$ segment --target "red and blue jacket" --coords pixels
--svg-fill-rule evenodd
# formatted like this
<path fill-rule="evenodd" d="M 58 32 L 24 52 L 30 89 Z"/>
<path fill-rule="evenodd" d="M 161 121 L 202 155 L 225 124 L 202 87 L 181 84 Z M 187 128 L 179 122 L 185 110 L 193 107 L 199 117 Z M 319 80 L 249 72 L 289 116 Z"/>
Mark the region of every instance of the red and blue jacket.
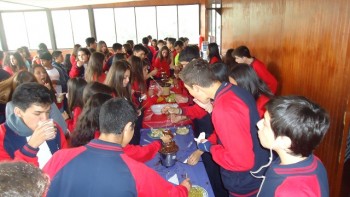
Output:
<path fill-rule="evenodd" d="M 118 144 L 108 142 L 96 139 L 87 144 L 87 145 L 75 148 L 58 151 L 50 160 L 43 169 L 51 178 L 51 183 L 47 195 L 48 197 L 59 196 L 71 197 L 82 196 L 137 196 L 141 197 L 146 196 L 173 196 L 179 197 L 189 195 L 187 190 L 183 185 L 175 186 L 165 180 L 153 170 L 142 163 L 134 160 L 124 153 L 122 147 Z"/>
<path fill-rule="evenodd" d="M 288 165 L 281 165 L 280 159 L 278 158 L 274 161 L 266 172 L 265 177 L 265 181 L 263 182 L 259 196 L 261 197 L 280 196 L 289 197 L 304 196 L 327 197 L 329 196 L 329 188 L 326 170 L 321 161 L 314 155 L 310 155 L 307 159 L 297 163 Z"/>
<path fill-rule="evenodd" d="M 255 100 L 249 92 L 239 87 L 226 82 L 221 84 L 216 93 L 213 104 L 212 120 L 215 131 L 209 138 L 210 141 L 216 143 L 210 149 L 214 161 L 220 165 L 223 182 L 226 189 L 228 189 L 231 195 L 236 196 L 242 195 L 253 196 L 257 193 L 262 180 L 254 178 L 250 173 L 250 171 L 254 171 L 268 162 L 269 152 L 265 149 L 262 148 L 258 139 L 256 124 L 260 118 L 258 114 Z"/>

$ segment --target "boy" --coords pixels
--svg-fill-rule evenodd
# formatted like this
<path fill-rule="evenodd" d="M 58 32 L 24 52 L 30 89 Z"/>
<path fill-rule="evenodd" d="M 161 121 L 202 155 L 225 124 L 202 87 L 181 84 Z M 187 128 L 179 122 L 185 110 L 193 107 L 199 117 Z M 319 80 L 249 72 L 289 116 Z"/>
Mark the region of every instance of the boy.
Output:
<path fill-rule="evenodd" d="M 254 57 L 251 56 L 249 49 L 245 46 L 240 46 L 233 50 L 233 55 L 237 63 L 245 63 L 252 66 L 255 71 L 261 80 L 263 80 L 268 86 L 273 94 L 276 94 L 277 90 L 278 83 L 276 79 L 267 69 L 266 65 Z"/>
<path fill-rule="evenodd" d="M 285 97 L 278 97 L 269 101 L 266 105 L 267 110 L 264 115 L 264 119 L 260 120 L 257 125 L 259 129 L 258 133 L 260 142 L 264 147 L 275 151 L 279 157 L 273 161 L 265 175 L 265 179 L 261 187 L 260 196 L 264 197 L 275 196 L 329 196 L 329 191 L 326 171 L 322 163 L 312 152 L 322 140 L 330 125 L 329 116 L 326 111 L 316 104 L 303 97 L 297 96 L 287 96 Z"/>
<path fill-rule="evenodd" d="M 54 153 L 58 150 L 67 147 L 67 145 L 64 134 L 59 126 L 48 119 L 52 101 L 51 95 L 48 89 L 44 86 L 34 82 L 22 84 L 15 89 L 12 98 L 12 103 L 14 107 L 12 113 L 7 118 L 5 123 L 0 126 L 0 161 L 7 160 L 22 160 L 33 164 L 37 166 L 43 167 L 52 155 Z"/>
<path fill-rule="evenodd" d="M 198 58 L 198 60 L 193 60 L 185 66 L 183 70 L 180 74 L 180 78 L 184 81 L 186 87 L 191 95 L 202 103 L 208 103 L 213 98 L 212 120 L 215 131 L 208 139 L 210 141 L 205 140 L 198 144 L 198 148 L 203 151 L 211 153 L 214 161 L 221 167 L 221 174 L 224 186 L 229 192 L 231 196 L 255 196 L 262 180 L 254 178 L 250 173 L 251 170 L 255 170 L 268 161 L 268 154 L 267 150 L 262 149 L 258 141 L 256 124 L 259 119 L 259 116 L 256 107 L 255 101 L 251 94 L 239 87 L 226 82 L 222 83 L 216 79 L 207 62 Z"/>
<path fill-rule="evenodd" d="M 134 123 L 137 118 L 137 114 L 131 103 L 123 98 L 115 98 L 104 103 L 101 108 L 99 119 L 101 133 L 99 139 L 94 139 L 86 145 L 76 148 L 60 151 L 52 157 L 43 170 L 48 173 L 51 179 L 51 185 L 48 192 L 48 197 L 55 196 L 177 196 L 187 196 L 191 186 L 189 179 L 185 179 L 179 186 L 175 186 L 163 179 L 154 171 L 142 163 L 135 161 L 123 152 L 123 147 L 127 146 L 134 135 Z"/>

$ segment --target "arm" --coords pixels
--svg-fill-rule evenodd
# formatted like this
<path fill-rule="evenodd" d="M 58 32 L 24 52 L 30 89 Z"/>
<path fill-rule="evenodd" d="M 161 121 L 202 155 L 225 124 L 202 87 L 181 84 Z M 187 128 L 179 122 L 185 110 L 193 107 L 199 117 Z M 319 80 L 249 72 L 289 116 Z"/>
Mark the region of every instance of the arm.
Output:
<path fill-rule="evenodd" d="M 82 109 L 79 107 L 75 107 L 73 111 L 74 116 L 70 119 L 67 119 L 66 121 L 68 129 L 70 132 L 74 131 L 76 124 L 78 120 L 78 118 L 81 113 Z"/>
<path fill-rule="evenodd" d="M 197 104 L 193 104 L 195 105 L 183 107 L 182 110 L 182 114 L 186 115 L 187 116 L 191 119 L 200 119 L 204 117 L 207 113 L 206 111 Z"/>
<path fill-rule="evenodd" d="M 276 94 L 277 90 L 278 83 L 275 77 L 271 74 L 263 63 L 258 60 L 254 59 L 254 60 L 252 64 L 253 69 L 255 70 L 259 78 L 263 80 L 267 85 L 270 89 L 273 94 Z"/>
<path fill-rule="evenodd" d="M 158 196 L 181 197 L 188 197 L 188 191 L 190 187 L 189 182 L 188 184 L 183 182 L 180 186 L 175 186 L 164 179 L 155 171 L 143 164 L 135 161 L 124 154 L 123 153 L 122 158 L 127 165 L 134 179 L 136 184 L 137 196 L 141 197 L 152 196 Z M 186 187 L 182 186 L 186 184 Z"/>
<path fill-rule="evenodd" d="M 80 76 L 80 72 L 83 67 L 84 66 L 79 67 L 77 64 L 77 63 L 76 61 L 73 65 L 72 63 L 72 67 L 70 71 L 69 76 L 71 78 L 79 77 Z"/>
<path fill-rule="evenodd" d="M 146 162 L 152 159 L 157 153 L 160 149 L 161 148 L 161 144 L 159 141 L 155 141 L 150 144 L 143 146 L 134 145 L 130 145 L 130 144 L 123 148 L 124 151 L 126 155 L 127 155 L 133 159 L 140 162 Z"/>
<path fill-rule="evenodd" d="M 218 164 L 222 167 L 228 170 L 237 171 L 244 171 L 249 170 L 253 167 L 254 163 L 254 159 L 253 144 L 250 132 L 250 127 L 249 110 L 243 101 L 242 101 L 236 97 L 225 97 L 229 99 L 223 101 L 222 99 L 213 105 L 216 105 L 213 112 L 212 117 L 215 130 L 221 143 L 221 144 L 211 146 L 210 152 L 212 153 L 213 159 Z"/>

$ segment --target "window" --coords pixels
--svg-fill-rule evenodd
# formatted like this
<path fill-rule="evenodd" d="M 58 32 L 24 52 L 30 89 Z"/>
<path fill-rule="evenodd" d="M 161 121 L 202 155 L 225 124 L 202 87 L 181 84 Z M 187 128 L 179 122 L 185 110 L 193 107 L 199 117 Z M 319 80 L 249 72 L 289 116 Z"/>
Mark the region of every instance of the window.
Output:
<path fill-rule="evenodd" d="M 127 40 L 133 40 L 135 43 L 137 40 L 136 33 L 135 18 L 135 14 L 133 6 L 128 8 L 116 8 L 114 9 L 115 19 L 115 24 L 117 35 L 117 42 L 121 44 L 125 44 Z"/>
<path fill-rule="evenodd" d="M 2 45 L 1 42 L 1 36 L 0 38 L 0 50 L 3 51 Z"/>
<path fill-rule="evenodd" d="M 156 20 L 155 7 L 136 7 L 135 9 L 136 17 L 137 37 L 138 41 L 136 42 L 141 43 L 142 43 L 142 38 L 147 36 L 150 35 L 153 37 L 157 37 Z"/>
<path fill-rule="evenodd" d="M 180 5 L 182 6 L 178 6 L 178 11 L 179 31 L 179 37 L 185 37 L 189 38 L 191 44 L 198 44 L 199 40 L 199 6 L 197 5 Z"/>
<path fill-rule="evenodd" d="M 10 50 L 15 50 L 20 47 L 23 46 L 29 46 L 29 45 L 24 17 L 23 12 L 15 12 L 11 13 L 2 13 L 2 16 L 5 33 L 6 38 L 9 51 Z"/>
<path fill-rule="evenodd" d="M 210 23 L 209 30 L 209 39 L 207 39 L 211 42 L 216 42 L 219 46 L 220 49 L 221 41 L 221 15 L 214 9 L 213 9 L 210 11 L 209 18 Z M 211 4 L 212 8 L 219 8 L 221 7 L 221 4 Z"/>
<path fill-rule="evenodd" d="M 89 20 L 88 11 L 87 9 L 83 9 L 81 10 L 70 10 L 71 21 L 72 25 L 73 35 L 74 44 L 79 44 L 84 47 L 85 45 L 86 47 L 85 39 L 92 36 L 91 35 Z"/>
<path fill-rule="evenodd" d="M 51 43 L 49 30 L 48 25 L 47 16 L 45 11 L 39 11 L 35 12 L 24 12 L 24 16 L 26 24 L 27 31 L 29 43 L 29 48 L 34 49 L 38 49 L 38 45 L 41 43 L 45 43 L 47 45 L 48 49 L 52 49 Z"/>
<path fill-rule="evenodd" d="M 177 6 L 158 6 L 156 7 L 157 11 L 157 23 L 158 35 L 158 39 L 163 39 L 167 37 L 179 38 L 178 37 L 178 30 L 177 25 L 178 27 L 177 20 Z"/>
<path fill-rule="evenodd" d="M 102 40 L 106 42 L 107 46 L 111 47 L 116 41 L 114 17 L 113 9 L 112 8 L 109 8 L 105 9 L 94 9 L 94 16 L 95 22 L 96 36 L 98 41 Z"/>
<path fill-rule="evenodd" d="M 57 48 L 71 48 L 74 46 L 72 29 L 69 10 L 63 10 L 61 11 L 52 11 L 52 16 L 54 28 L 54 31 L 56 40 Z"/>

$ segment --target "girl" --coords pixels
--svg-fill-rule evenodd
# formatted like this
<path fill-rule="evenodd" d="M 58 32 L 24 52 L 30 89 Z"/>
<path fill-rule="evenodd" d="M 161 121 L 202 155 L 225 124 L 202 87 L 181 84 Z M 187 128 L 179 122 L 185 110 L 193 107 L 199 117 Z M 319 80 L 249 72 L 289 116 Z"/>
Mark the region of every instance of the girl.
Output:
<path fill-rule="evenodd" d="M 113 63 L 107 75 L 106 79 L 104 83 L 110 87 L 115 89 L 117 96 L 126 98 L 131 101 L 131 93 L 130 76 L 131 74 L 130 65 L 127 61 L 121 60 L 122 61 L 117 61 Z"/>
<path fill-rule="evenodd" d="M 219 63 L 222 62 L 222 59 L 221 59 L 218 47 L 219 46 L 215 43 L 210 43 L 208 46 L 208 56 L 209 64 Z"/>
<path fill-rule="evenodd" d="M 167 46 L 163 46 L 158 52 L 158 53 L 152 65 L 151 70 L 156 70 L 155 78 L 161 78 L 161 73 L 164 72 L 165 72 L 168 77 L 170 76 L 170 72 L 171 58 L 169 54 L 169 50 Z"/>
<path fill-rule="evenodd" d="M 274 95 L 264 82 L 260 79 L 259 78 L 253 68 L 247 64 L 238 64 L 230 71 L 229 75 L 229 79 L 231 83 L 239 86 L 245 89 L 252 94 L 256 101 L 257 108 L 260 116 L 262 118 L 266 110 L 264 106 Z"/>
<path fill-rule="evenodd" d="M 45 86 L 49 89 L 51 94 L 55 101 L 58 108 L 62 107 L 61 105 L 56 102 L 56 98 L 55 94 L 56 92 L 54 88 L 53 84 L 50 78 L 47 73 L 46 69 L 43 66 L 39 65 L 33 65 L 32 70 L 32 72 L 35 77 L 37 82 Z"/>
<path fill-rule="evenodd" d="M 78 56 L 77 54 L 78 59 L 72 66 L 71 70 L 69 74 L 70 78 L 79 77 L 84 77 L 85 70 L 89 61 L 91 53 L 90 52 L 87 48 L 80 48 L 78 51 Z"/>
<path fill-rule="evenodd" d="M 102 53 L 104 56 L 104 63 L 108 61 L 108 60 L 112 55 L 112 54 L 109 50 L 105 42 L 106 41 L 99 41 L 97 45 L 97 50 L 95 51 Z"/>
<path fill-rule="evenodd" d="M 88 99 L 93 95 L 97 93 L 102 93 L 110 95 L 113 97 L 115 97 L 116 94 L 113 88 L 111 88 L 108 86 L 104 84 L 97 82 L 89 82 L 85 87 L 83 91 L 83 101 L 84 105 L 86 104 Z"/>
<path fill-rule="evenodd" d="M 73 78 L 68 80 L 67 87 L 68 87 L 68 91 L 66 95 L 68 102 L 69 116 L 66 111 L 62 114 L 63 116 L 66 121 L 67 125 L 69 131 L 73 131 L 76 125 L 76 123 L 81 112 L 84 104 L 83 103 L 83 92 L 84 88 L 87 84 L 85 80 L 81 78 Z"/>
<path fill-rule="evenodd" d="M 87 66 L 87 68 L 85 71 L 85 80 L 88 82 L 97 81 L 101 83 L 103 83 L 106 77 L 106 75 L 103 71 L 103 64 L 105 56 L 102 53 L 98 52 L 94 52 L 91 56 Z"/>
<path fill-rule="evenodd" d="M 25 63 L 22 56 L 17 52 L 16 52 L 12 54 L 8 54 L 10 55 L 10 65 L 6 66 L 6 65 L 2 68 L 6 71 L 11 75 L 12 75 L 16 72 L 17 72 L 21 70 L 27 70 Z"/>

